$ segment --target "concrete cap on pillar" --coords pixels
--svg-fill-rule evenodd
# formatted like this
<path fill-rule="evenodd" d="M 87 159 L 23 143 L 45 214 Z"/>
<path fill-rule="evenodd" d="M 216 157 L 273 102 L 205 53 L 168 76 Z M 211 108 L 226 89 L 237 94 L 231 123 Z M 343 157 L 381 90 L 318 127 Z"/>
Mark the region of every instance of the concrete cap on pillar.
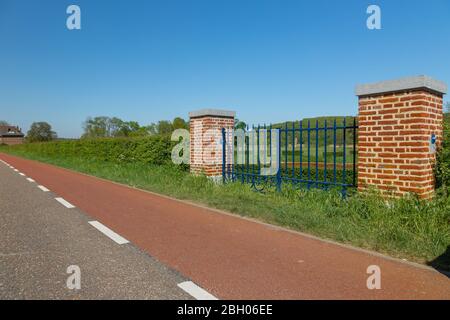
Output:
<path fill-rule="evenodd" d="M 388 93 L 392 92 L 405 91 L 416 89 L 426 89 L 442 94 L 447 94 L 447 85 L 443 82 L 424 75 L 419 75 L 421 76 L 408 77 L 394 80 L 390 80 L 376 83 L 366 84 L 357 85 L 355 89 L 355 94 L 358 96 L 363 96 L 377 94 Z"/>
<path fill-rule="evenodd" d="M 234 118 L 236 113 L 235 111 L 224 110 L 218 109 L 202 109 L 195 111 L 189 112 L 189 117 L 192 118 L 203 117 L 210 116 L 215 117 L 230 118 Z"/>

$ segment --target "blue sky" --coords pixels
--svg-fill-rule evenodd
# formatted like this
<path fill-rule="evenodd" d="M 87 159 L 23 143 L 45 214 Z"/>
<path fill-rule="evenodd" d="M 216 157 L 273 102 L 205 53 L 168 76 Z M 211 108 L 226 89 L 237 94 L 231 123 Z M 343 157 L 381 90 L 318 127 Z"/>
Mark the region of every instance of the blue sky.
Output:
<path fill-rule="evenodd" d="M 189 111 L 204 108 L 223 108 L 237 111 L 237 117 L 249 123 L 266 123 L 326 115 L 356 115 L 357 102 L 354 92 L 354 84 L 425 74 L 450 83 L 450 0 L 415 1 L 411 0 L 368 1 L 358 0 L 333 1 L 235 0 L 114 0 L 44 0 L 38 1 L 0 0 L 0 118 L 27 129 L 33 121 L 48 121 L 61 137 L 78 137 L 82 131 L 82 122 L 89 116 L 108 115 L 145 124 L 178 116 L 186 118 Z M 66 28 L 66 7 L 71 4 L 80 5 L 82 12 L 82 30 L 70 31 Z M 382 11 L 382 30 L 367 30 L 366 25 L 366 10 L 369 4 L 378 4 Z"/>

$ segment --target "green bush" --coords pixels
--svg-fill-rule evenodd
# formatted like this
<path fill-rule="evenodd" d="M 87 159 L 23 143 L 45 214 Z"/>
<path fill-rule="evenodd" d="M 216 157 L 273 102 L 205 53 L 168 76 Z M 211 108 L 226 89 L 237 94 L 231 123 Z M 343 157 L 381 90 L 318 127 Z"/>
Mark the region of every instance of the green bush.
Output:
<path fill-rule="evenodd" d="M 156 136 L 141 138 L 110 138 L 88 139 L 58 141 L 38 143 L 28 143 L 20 145 L 5 147 L 14 153 L 21 152 L 31 153 L 40 156 L 48 156 L 69 157 L 73 156 L 109 162 L 121 162 L 130 163 L 137 162 L 158 165 L 164 164 L 170 161 L 172 147 L 175 143 L 170 141 L 170 137 Z"/>
<path fill-rule="evenodd" d="M 437 158 L 436 173 L 437 182 L 438 186 L 446 190 L 450 190 L 450 113 L 446 113 L 444 120 L 444 133 L 442 147 L 438 154 Z"/>

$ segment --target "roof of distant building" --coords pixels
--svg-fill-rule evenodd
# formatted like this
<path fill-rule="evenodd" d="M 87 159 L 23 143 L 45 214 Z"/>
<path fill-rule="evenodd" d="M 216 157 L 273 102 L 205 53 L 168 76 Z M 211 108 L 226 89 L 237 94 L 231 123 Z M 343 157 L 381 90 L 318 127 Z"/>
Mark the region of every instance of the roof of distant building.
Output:
<path fill-rule="evenodd" d="M 7 125 L 9 126 L 0 126 L 0 137 L 24 137 L 24 134 L 22 133 L 20 128 L 16 126 L 11 126 Z"/>

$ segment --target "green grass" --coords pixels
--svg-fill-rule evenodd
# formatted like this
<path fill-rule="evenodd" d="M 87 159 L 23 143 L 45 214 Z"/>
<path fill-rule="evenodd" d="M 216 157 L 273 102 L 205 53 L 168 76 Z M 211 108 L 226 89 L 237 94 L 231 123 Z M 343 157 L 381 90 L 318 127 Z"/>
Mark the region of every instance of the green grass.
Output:
<path fill-rule="evenodd" d="M 420 201 L 412 197 L 387 201 L 375 194 L 355 194 L 343 200 L 338 192 L 327 192 L 316 190 L 308 191 L 294 190 L 284 186 L 282 193 L 268 192 L 263 194 L 255 192 L 247 185 L 236 183 L 217 185 L 206 178 L 193 176 L 181 168 L 170 165 L 157 166 L 140 163 L 115 163 L 83 158 L 44 156 L 12 148 L 0 148 L 0 150 L 27 158 L 49 163 L 125 184 L 171 196 L 180 199 L 186 199 L 241 215 L 344 243 L 385 253 L 389 255 L 422 263 L 429 263 L 433 261 L 435 266 L 443 269 L 450 270 L 447 248 L 450 244 L 450 199 L 442 195 L 432 201 Z"/>

